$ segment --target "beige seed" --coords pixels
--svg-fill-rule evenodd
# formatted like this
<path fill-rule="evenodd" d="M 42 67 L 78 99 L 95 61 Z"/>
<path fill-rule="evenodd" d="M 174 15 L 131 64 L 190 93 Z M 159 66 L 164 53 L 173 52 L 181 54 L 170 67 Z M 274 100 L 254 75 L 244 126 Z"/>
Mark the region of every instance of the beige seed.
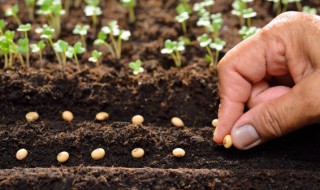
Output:
<path fill-rule="evenodd" d="M 139 158 L 143 157 L 145 152 L 144 151 L 142 148 L 136 148 L 134 149 L 133 149 L 131 153 L 133 158 Z"/>
<path fill-rule="evenodd" d="M 30 112 L 26 114 L 25 117 L 26 118 L 28 122 L 33 122 L 39 119 L 39 114 L 36 112 Z"/>
<path fill-rule="evenodd" d="M 72 121 L 74 117 L 72 113 L 73 112 L 68 111 L 64 111 L 62 114 L 62 118 L 66 121 L 71 122 Z"/>
<path fill-rule="evenodd" d="M 96 114 L 96 120 L 101 121 L 107 120 L 109 118 L 109 114 L 106 112 L 100 112 Z"/>
<path fill-rule="evenodd" d="M 19 160 L 22 160 L 26 158 L 28 154 L 28 151 L 25 149 L 22 149 L 18 150 L 16 154 L 16 158 Z"/>
<path fill-rule="evenodd" d="M 213 127 L 217 127 L 218 123 L 218 119 L 213 119 L 212 121 L 212 125 Z"/>
<path fill-rule="evenodd" d="M 172 153 L 175 157 L 180 157 L 178 158 L 183 157 L 185 156 L 185 151 L 181 148 L 175 148 Z"/>
<path fill-rule="evenodd" d="M 91 156 L 93 160 L 98 160 L 102 159 L 105 155 L 105 150 L 102 148 L 99 148 L 95 149 L 93 152 L 92 150 Z"/>
<path fill-rule="evenodd" d="M 225 148 L 230 148 L 232 145 L 232 140 L 231 135 L 226 135 L 223 140 L 223 144 Z"/>
<path fill-rule="evenodd" d="M 132 117 L 132 123 L 138 125 L 139 124 L 141 124 L 145 121 L 144 120 L 143 116 L 139 115 L 136 115 Z"/>
<path fill-rule="evenodd" d="M 61 152 L 57 155 L 57 161 L 61 163 L 62 163 L 66 162 L 69 158 L 69 153 L 65 151 Z"/>
<path fill-rule="evenodd" d="M 173 117 L 171 120 L 172 124 L 177 127 L 183 127 L 184 126 L 184 122 L 179 118 L 177 117 Z"/>

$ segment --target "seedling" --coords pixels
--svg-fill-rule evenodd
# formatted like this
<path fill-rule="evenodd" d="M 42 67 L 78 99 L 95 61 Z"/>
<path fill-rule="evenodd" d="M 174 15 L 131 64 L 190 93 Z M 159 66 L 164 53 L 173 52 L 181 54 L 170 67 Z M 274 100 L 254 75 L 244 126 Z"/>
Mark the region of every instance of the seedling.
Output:
<path fill-rule="evenodd" d="M 179 3 L 177 7 L 176 6 L 176 11 L 178 14 L 179 15 L 184 12 L 186 12 L 190 15 L 192 12 L 191 8 L 189 4 L 190 0 L 179 0 Z"/>
<path fill-rule="evenodd" d="M 105 155 L 105 150 L 102 148 L 99 148 L 95 149 L 93 152 L 92 150 L 91 156 L 93 160 L 101 160 Z"/>
<path fill-rule="evenodd" d="M 205 0 L 199 3 L 195 3 L 193 7 L 193 10 L 198 12 L 199 11 L 203 9 L 207 9 L 208 11 L 210 10 L 210 6 L 214 5 L 214 0 Z"/>
<path fill-rule="evenodd" d="M 66 162 L 69 158 L 69 153 L 65 151 L 61 152 L 57 155 L 57 161 L 61 163 L 62 163 Z"/>
<path fill-rule="evenodd" d="M 102 52 L 100 52 L 96 50 L 94 50 L 93 52 L 92 50 L 91 58 L 90 56 L 89 61 L 95 63 L 97 67 L 101 64 L 100 63 L 99 59 L 102 55 Z"/>
<path fill-rule="evenodd" d="M 185 50 L 184 42 L 182 41 L 171 41 L 170 39 L 166 39 L 164 43 L 164 47 L 161 51 L 162 54 L 170 54 L 174 60 L 175 64 L 178 68 L 181 68 L 181 57 L 180 52 Z"/>
<path fill-rule="evenodd" d="M 18 4 L 13 5 L 15 6 L 9 7 L 5 10 L 5 16 L 9 17 L 11 16 L 15 19 L 18 24 L 19 25 L 23 24 L 22 23 L 18 16 L 19 10 Z"/>
<path fill-rule="evenodd" d="M 185 35 L 187 31 L 186 22 L 190 17 L 188 12 L 183 12 L 181 13 L 177 16 L 175 18 L 180 24 L 181 22 L 183 32 Z"/>
<path fill-rule="evenodd" d="M 176 157 L 180 158 L 185 156 L 185 151 L 181 148 L 175 148 L 172 153 L 174 157 Z"/>
<path fill-rule="evenodd" d="M 210 48 L 215 49 L 216 51 L 215 56 L 215 60 L 213 64 L 212 63 L 208 66 L 211 68 L 213 68 L 215 64 L 216 65 L 218 62 L 219 54 L 224 47 L 226 43 L 226 42 L 220 39 L 221 38 L 216 38 L 218 39 L 215 39 L 213 43 L 210 44 Z"/>
<path fill-rule="evenodd" d="M 31 24 L 27 23 L 29 24 L 21 25 L 19 25 L 19 29 L 18 27 L 17 31 L 22 32 L 24 32 L 25 38 L 25 40 L 20 42 L 23 43 L 28 43 L 26 44 L 21 44 L 23 45 L 22 47 L 20 43 L 20 45 L 22 52 L 26 54 L 27 67 L 31 66 L 30 65 L 29 60 L 29 46 L 28 31 L 31 30 Z"/>
<path fill-rule="evenodd" d="M 208 34 L 203 34 L 203 35 L 197 38 L 197 40 L 200 44 L 200 46 L 206 48 L 208 55 L 207 53 L 206 58 L 210 63 L 210 64 L 214 64 L 214 57 L 212 52 L 210 48 L 210 44 L 212 43 L 212 39 L 210 38 L 209 38 Z"/>
<path fill-rule="evenodd" d="M 86 0 L 86 2 L 87 6 L 86 6 L 84 11 L 86 16 L 91 17 L 92 17 L 92 22 L 95 27 L 97 26 L 98 22 L 97 16 L 101 15 L 102 13 L 102 11 L 100 7 L 99 6 L 100 1 L 98 0 Z"/>
<path fill-rule="evenodd" d="M 223 144 L 225 148 L 230 148 L 232 145 L 232 140 L 231 135 L 226 135 L 223 140 Z"/>
<path fill-rule="evenodd" d="M 184 127 L 184 123 L 181 119 L 177 117 L 173 117 L 171 120 L 172 124 L 177 127 Z"/>
<path fill-rule="evenodd" d="M 120 0 L 120 1 L 123 6 L 128 8 L 129 12 L 129 23 L 134 23 L 136 18 L 135 15 L 134 8 L 136 5 L 136 0 Z"/>
<path fill-rule="evenodd" d="M 29 68 L 30 67 L 29 60 L 29 42 L 28 38 L 22 38 L 24 39 L 19 39 L 18 41 L 18 45 L 19 45 L 17 50 L 17 54 L 18 52 L 20 57 L 21 63 L 25 68 Z M 25 54 L 26 55 L 27 63 L 25 63 L 23 59 L 22 54 Z"/>
<path fill-rule="evenodd" d="M 43 59 L 42 56 L 43 58 L 42 54 L 42 50 L 46 47 L 46 45 L 42 40 L 37 43 L 39 44 L 32 44 L 30 45 L 31 51 L 31 52 L 36 53 L 38 52 L 39 53 L 40 61 L 41 63 Z"/>
<path fill-rule="evenodd" d="M 211 23 L 209 28 L 209 32 L 213 33 L 212 34 L 212 38 L 214 39 L 217 39 L 219 36 L 219 32 L 221 28 L 223 25 L 223 21 L 222 14 L 220 13 L 215 13 L 217 14 L 213 14 L 209 17 L 211 17 Z"/>
<path fill-rule="evenodd" d="M 16 159 L 20 160 L 24 160 L 27 156 L 28 155 L 28 151 L 27 150 L 23 148 L 23 149 L 18 150 L 16 153 Z"/>
<path fill-rule="evenodd" d="M 252 2 L 254 1 L 252 0 L 235 0 L 232 4 L 232 8 L 234 9 L 230 12 L 234 15 L 238 16 L 240 21 L 240 25 L 243 26 L 244 24 L 244 18 L 245 20 L 244 16 L 245 12 L 250 12 L 250 10 L 246 10 L 247 8 L 247 3 Z M 248 13 L 247 17 L 249 15 Z"/>
<path fill-rule="evenodd" d="M 30 21 L 31 20 L 35 19 L 34 18 L 34 14 L 35 4 L 36 0 L 25 0 L 25 2 L 28 12 Z"/>
<path fill-rule="evenodd" d="M 56 52 L 60 60 L 62 68 L 64 69 L 64 68 L 66 64 L 66 53 L 68 49 L 69 45 L 68 42 L 67 42 L 63 40 L 59 40 L 53 44 L 54 51 Z"/>
<path fill-rule="evenodd" d="M 317 15 L 317 9 L 316 8 L 312 8 L 308 6 L 304 6 L 303 8 L 303 12 L 306 13 L 313 15 Z"/>
<path fill-rule="evenodd" d="M 79 71 L 80 69 L 80 65 L 78 59 L 78 54 L 83 54 L 86 50 L 83 46 L 82 48 L 82 44 L 81 42 L 77 42 L 73 47 L 71 46 L 70 45 L 65 53 L 65 55 L 69 58 L 74 58 L 78 68 Z"/>
<path fill-rule="evenodd" d="M 13 54 L 17 53 L 17 48 L 13 41 L 15 33 L 14 31 L 7 30 L 4 35 L 0 37 L 0 46 L 1 54 L 5 55 L 4 56 L 4 68 L 12 67 L 13 65 Z"/>
<path fill-rule="evenodd" d="M 244 26 L 239 30 L 239 34 L 240 36 L 243 40 L 248 38 L 256 33 L 261 29 L 256 27 L 250 27 Z"/>
<path fill-rule="evenodd" d="M 135 125 L 141 125 L 144 121 L 144 117 L 140 115 L 136 115 L 132 117 L 132 123 Z"/>
<path fill-rule="evenodd" d="M 122 46 L 122 41 L 126 41 L 130 38 L 131 34 L 130 31 L 124 30 L 120 30 L 118 25 L 117 22 L 118 21 L 111 21 L 108 26 L 106 26 L 102 27 L 101 32 L 99 32 L 97 41 L 96 39 L 94 43 L 96 45 L 105 45 L 111 53 L 115 58 L 119 59 L 121 58 Z M 112 44 L 112 46 L 108 43 L 106 42 L 108 35 L 110 38 L 110 40 Z"/>
<path fill-rule="evenodd" d="M 136 75 L 140 74 L 138 73 L 143 73 L 144 71 L 144 70 L 141 65 L 142 65 L 142 64 L 141 60 L 137 60 L 133 62 L 130 62 L 129 64 L 129 68 L 133 70 L 133 74 Z"/>
<path fill-rule="evenodd" d="M 257 14 L 252 8 L 246 8 L 248 9 L 244 9 L 243 12 L 243 18 L 246 19 L 247 19 L 247 26 L 250 27 L 251 27 L 251 18 L 255 17 Z"/>
<path fill-rule="evenodd" d="M 5 20 L 1 19 L 0 20 L 0 36 L 4 35 L 3 34 L 3 31 L 6 25 L 6 24 Z"/>
<path fill-rule="evenodd" d="M 76 26 L 73 31 L 73 34 L 77 34 L 81 36 L 81 39 L 84 46 L 86 49 L 86 41 L 85 37 L 87 34 L 90 27 L 89 25 L 76 25 Z"/>
<path fill-rule="evenodd" d="M 62 9 L 62 5 L 61 0 L 38 0 L 36 4 L 36 5 L 40 6 L 40 8 L 37 12 L 37 14 L 42 15 L 44 15 L 47 19 L 51 27 L 54 28 L 55 32 L 53 36 L 55 39 L 60 35 L 61 31 L 61 15 L 65 14 L 65 10 Z"/>
<path fill-rule="evenodd" d="M 142 148 L 136 148 L 134 149 L 133 149 L 131 153 L 132 157 L 138 159 L 138 158 L 142 158 L 143 157 L 145 152 L 144 151 Z"/>
<path fill-rule="evenodd" d="M 281 0 L 281 1 L 283 5 L 282 13 L 283 12 L 285 12 L 287 10 L 289 3 L 296 3 L 296 6 L 299 11 L 303 10 L 302 9 L 301 0 Z"/>

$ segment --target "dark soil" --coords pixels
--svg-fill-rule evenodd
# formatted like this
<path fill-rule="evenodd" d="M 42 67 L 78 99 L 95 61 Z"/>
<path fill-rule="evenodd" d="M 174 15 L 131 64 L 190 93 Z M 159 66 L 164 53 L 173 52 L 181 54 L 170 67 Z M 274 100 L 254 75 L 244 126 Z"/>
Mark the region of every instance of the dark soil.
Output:
<path fill-rule="evenodd" d="M 170 57 L 159 54 L 165 38 L 175 39 L 182 34 L 179 24 L 174 20 L 176 1 L 138 0 L 136 23 L 126 26 L 127 21 L 126 12 L 116 1 L 103 1 L 104 14 L 100 21 L 101 26 L 116 18 L 122 28 L 130 29 L 133 34 L 132 39 L 124 43 L 123 59 L 114 61 L 109 55 L 105 54 L 102 65 L 98 68 L 87 62 L 88 54 L 82 56 L 82 70 L 77 72 L 72 62 L 68 63 L 70 67 L 65 72 L 61 72 L 49 48 L 45 51 L 45 63 L 40 63 L 36 55 L 32 56 L 32 67 L 27 71 L 18 68 L 4 71 L 0 73 L 0 189 L 129 189 L 270 189 L 318 189 L 320 185 L 320 126 L 311 126 L 248 151 L 239 151 L 233 148 L 225 149 L 212 141 L 212 119 L 217 118 L 218 99 L 216 72 L 208 71 L 208 63 L 204 62 L 205 51 L 199 48 L 197 42 L 192 42 L 183 55 L 183 69 L 176 69 Z M 237 33 L 239 26 L 238 19 L 230 14 L 231 0 L 217 0 L 212 12 L 222 11 L 225 22 L 221 38 L 227 41 L 227 46 L 222 55 L 241 41 Z M 64 20 L 62 38 L 72 43 L 80 39 L 70 33 L 77 23 L 90 23 L 90 19 L 83 16 L 82 9 L 73 9 L 69 18 Z M 257 0 L 253 6 L 259 16 L 253 20 L 253 25 L 262 27 L 274 17 L 271 2 Z M 142 60 L 146 72 L 138 76 L 133 76 L 126 65 L 137 58 Z M 195 27 L 197 17 L 193 16 L 189 24 L 189 39 L 194 40 L 205 31 Z M 99 161 L 93 161 L 90 156 L 91 151 L 100 146 L 106 150 L 106 157 Z M 25 114 L 31 111 L 37 111 L 40 115 L 39 121 L 32 123 L 25 122 Z M 146 151 L 144 158 L 134 160 L 131 156 L 131 150 L 139 146 Z M 65 164 L 59 164 L 55 159 L 60 151 L 68 151 L 71 157 Z M 24 161 L 15 160 L 15 152 L 21 148 L 26 148 L 30 153 Z M 181 117 L 187 126 L 183 128 L 173 127 L 169 120 L 175 116 Z M 66 109 L 74 113 L 75 119 L 70 123 L 63 121 L 60 114 Z M 111 115 L 106 122 L 95 122 L 95 113 L 105 111 Z M 136 113 L 145 116 L 144 125 L 133 125 L 129 123 Z M 181 147 L 187 152 L 184 158 L 174 158 L 171 153 L 175 147 Z M 96 32 L 92 29 L 87 39 L 89 50 L 94 49 L 92 42 Z M 15 21 L 9 19 L 7 28 L 16 29 Z M 320 7 L 316 1 L 309 1 L 304 4 Z M 26 12 L 22 12 L 20 16 L 27 22 Z M 36 19 L 38 25 L 45 21 L 41 18 Z M 0 0 L 0 6 L 4 6 L 6 2 Z M 4 16 L 0 11 L 0 19 Z M 19 6 L 23 7 L 23 0 Z"/>

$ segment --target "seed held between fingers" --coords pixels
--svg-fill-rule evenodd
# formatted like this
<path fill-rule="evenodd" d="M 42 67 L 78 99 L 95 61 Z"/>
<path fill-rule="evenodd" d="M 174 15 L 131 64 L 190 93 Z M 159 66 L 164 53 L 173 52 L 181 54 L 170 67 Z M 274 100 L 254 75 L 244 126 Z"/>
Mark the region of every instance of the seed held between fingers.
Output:
<path fill-rule="evenodd" d="M 232 140 L 231 135 L 226 135 L 223 140 L 223 144 L 225 148 L 230 148 L 232 145 Z"/>
<path fill-rule="evenodd" d="M 62 163 L 66 162 L 69 158 L 69 153 L 65 151 L 61 152 L 57 155 L 57 161 L 61 163 Z"/>
<path fill-rule="evenodd" d="M 172 124 L 177 127 L 184 127 L 184 123 L 181 119 L 177 117 L 173 117 L 171 120 Z"/>
<path fill-rule="evenodd" d="M 96 120 L 101 121 L 107 120 L 109 118 L 109 114 L 106 112 L 100 112 L 96 114 Z"/>
<path fill-rule="evenodd" d="M 175 157 L 180 157 L 178 158 L 183 157 L 185 156 L 185 151 L 181 148 L 175 148 L 172 153 Z"/>
<path fill-rule="evenodd" d="M 139 158 L 143 157 L 145 152 L 144 151 L 142 148 L 136 148 L 134 149 L 133 149 L 131 153 L 133 158 Z"/>
<path fill-rule="evenodd" d="M 64 111 L 62 114 L 62 118 L 66 121 L 71 122 L 72 121 L 74 117 L 72 113 L 73 112 L 68 111 Z"/>
<path fill-rule="evenodd" d="M 28 151 L 25 149 L 22 149 L 18 150 L 16 154 L 16 158 L 19 160 L 22 160 L 26 158 L 28 154 Z"/>
<path fill-rule="evenodd" d="M 136 116 L 132 117 L 132 123 L 138 125 L 138 124 L 142 124 L 144 121 L 144 120 L 143 116 L 139 115 L 134 115 Z"/>
<path fill-rule="evenodd" d="M 212 121 L 212 125 L 213 127 L 217 127 L 218 123 L 218 119 L 213 119 Z"/>
<path fill-rule="evenodd" d="M 36 112 L 30 112 L 26 114 L 25 118 L 26 118 L 28 122 L 33 122 L 39 119 L 39 114 Z"/>
<path fill-rule="evenodd" d="M 93 160 L 98 160 L 102 159 L 105 155 L 105 150 L 102 148 L 99 148 L 95 149 L 93 152 L 92 150 L 91 156 Z"/>

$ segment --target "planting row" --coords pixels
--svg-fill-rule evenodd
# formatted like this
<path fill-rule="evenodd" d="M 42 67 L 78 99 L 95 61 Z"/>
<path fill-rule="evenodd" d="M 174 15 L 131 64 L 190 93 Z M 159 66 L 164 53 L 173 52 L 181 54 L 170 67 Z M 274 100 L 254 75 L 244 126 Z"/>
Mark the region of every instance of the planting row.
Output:
<path fill-rule="evenodd" d="M 64 2 L 64 4 L 59 0 L 25 0 L 25 6 L 27 7 L 30 19 L 33 23 L 35 13 L 40 16 L 45 18 L 48 24 L 43 25 L 41 28 L 36 28 L 35 30 L 40 36 L 41 41 L 29 43 L 28 32 L 34 27 L 30 24 L 23 24 L 19 17 L 19 8 L 18 4 L 11 6 L 5 6 L 5 15 L 8 17 L 13 17 L 18 25 L 17 32 L 24 32 L 24 38 L 14 41 L 15 31 L 5 30 L 6 24 L 5 20 L 0 20 L 0 51 L 4 58 L 4 68 L 9 68 L 14 67 L 15 60 L 19 59 L 23 67 L 29 68 L 30 64 L 30 52 L 39 54 L 40 62 L 43 58 L 42 51 L 47 46 L 51 46 L 55 54 L 57 60 L 63 70 L 67 65 L 67 58 L 73 59 L 79 70 L 80 66 L 78 55 L 86 52 L 87 48 L 86 37 L 90 28 L 96 32 L 99 21 L 98 17 L 102 15 L 99 0 L 86 0 L 84 8 L 85 15 L 92 18 L 91 26 L 87 24 L 79 24 L 74 27 L 73 34 L 80 36 L 80 41 L 72 45 L 58 38 L 61 32 L 61 20 L 68 16 L 70 8 L 72 4 L 70 0 Z M 197 26 L 205 28 L 206 33 L 198 37 L 197 41 L 207 52 L 205 59 L 210 63 L 209 66 L 212 70 L 218 62 L 219 54 L 223 49 L 226 42 L 219 38 L 219 33 L 224 23 L 221 13 L 211 13 L 212 6 L 215 4 L 214 0 L 206 0 L 192 5 L 189 0 L 179 0 L 176 10 L 177 14 L 175 18 L 181 25 L 183 33 L 178 40 L 166 39 L 161 54 L 170 54 L 177 67 L 182 67 L 181 51 L 182 53 L 190 43 L 190 39 L 186 37 L 188 33 L 188 21 L 191 15 L 195 13 L 198 17 Z M 98 47 L 102 47 L 115 59 L 121 59 L 122 45 L 122 41 L 128 41 L 131 35 L 131 31 L 119 29 L 117 21 L 112 21 L 107 26 L 103 26 L 97 34 L 93 44 Z M 235 0 L 232 4 L 232 14 L 238 16 L 240 25 L 239 33 L 243 40 L 256 33 L 260 29 L 251 25 L 251 19 L 258 14 L 248 5 L 254 0 Z M 298 10 L 312 14 L 316 14 L 316 9 L 308 7 L 302 7 L 300 0 L 268 0 L 274 2 L 274 8 L 277 14 L 286 11 L 290 3 L 295 3 Z M 134 23 L 136 19 L 134 9 L 136 6 L 136 0 L 121 0 L 122 5 L 128 8 L 129 18 L 129 23 Z M 141 60 L 137 60 L 129 63 L 129 67 L 133 70 L 135 76 L 144 71 Z M 89 60 L 99 66 L 103 52 L 98 49 L 92 51 Z M 74 7 L 80 8 L 82 2 L 78 0 L 73 3 Z"/>

